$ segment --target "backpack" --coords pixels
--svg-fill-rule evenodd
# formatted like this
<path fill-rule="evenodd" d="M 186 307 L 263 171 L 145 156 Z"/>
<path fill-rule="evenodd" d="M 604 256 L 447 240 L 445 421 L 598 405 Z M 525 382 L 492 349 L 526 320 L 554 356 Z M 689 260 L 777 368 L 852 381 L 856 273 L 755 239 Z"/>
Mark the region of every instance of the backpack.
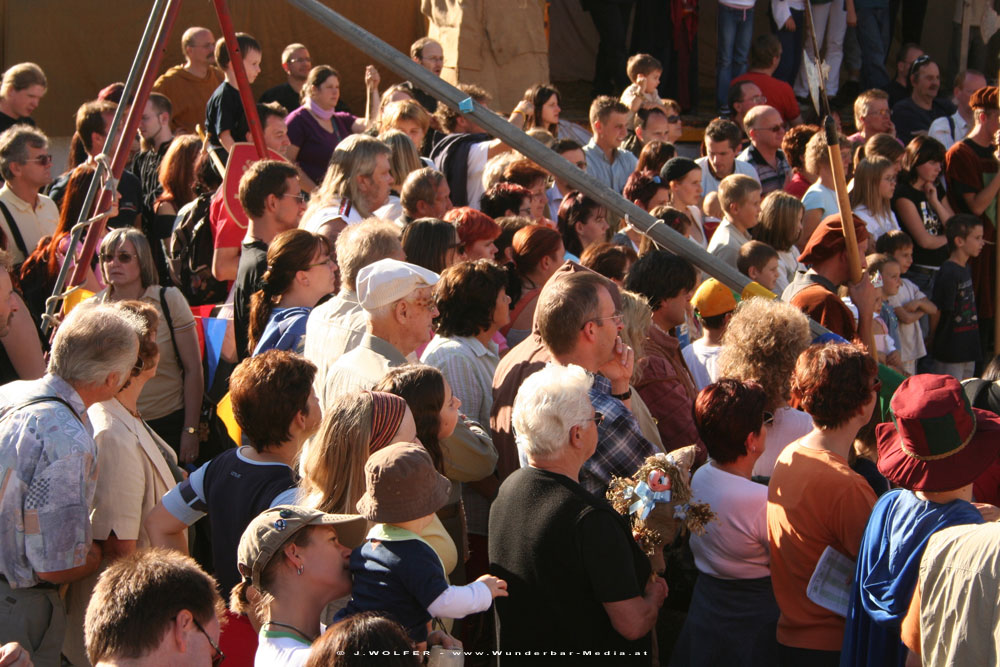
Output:
<path fill-rule="evenodd" d="M 451 201 L 455 207 L 468 206 L 467 180 L 468 176 L 468 156 L 471 148 L 474 144 L 489 140 L 488 135 L 479 133 L 474 134 L 460 133 L 446 135 L 433 147 L 430 153 L 430 157 L 436 168 L 444 174 L 451 192 Z M 479 202 L 475 202 L 471 205 L 478 206 Z"/>
<path fill-rule="evenodd" d="M 192 306 L 222 302 L 226 298 L 227 292 L 226 282 L 215 279 L 212 273 L 212 263 L 214 252 L 214 241 L 209 216 L 212 193 L 200 195 L 193 206 L 186 211 L 175 226 L 169 238 L 167 261 L 168 269 L 172 282 L 178 287 Z"/>

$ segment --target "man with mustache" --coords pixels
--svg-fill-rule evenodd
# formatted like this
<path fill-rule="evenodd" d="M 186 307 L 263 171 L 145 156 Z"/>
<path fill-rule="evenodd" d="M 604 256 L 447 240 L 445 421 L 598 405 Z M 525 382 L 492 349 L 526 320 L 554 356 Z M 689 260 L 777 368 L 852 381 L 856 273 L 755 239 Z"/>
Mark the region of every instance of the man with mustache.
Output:
<path fill-rule="evenodd" d="M 940 72 L 938 66 L 925 54 L 914 60 L 909 69 L 909 80 L 911 87 L 911 94 L 894 105 L 892 109 L 892 120 L 896 128 L 896 136 L 905 144 L 918 134 L 927 134 L 931 124 L 935 119 L 948 116 L 956 111 L 954 107 L 947 99 L 937 99 L 940 86 Z"/>

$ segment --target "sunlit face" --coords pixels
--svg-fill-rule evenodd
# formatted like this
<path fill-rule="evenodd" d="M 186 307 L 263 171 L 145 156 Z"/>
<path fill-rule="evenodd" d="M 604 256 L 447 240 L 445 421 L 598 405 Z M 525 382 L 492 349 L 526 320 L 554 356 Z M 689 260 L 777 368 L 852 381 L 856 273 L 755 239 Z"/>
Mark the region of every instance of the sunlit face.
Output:
<path fill-rule="evenodd" d="M 316 104 L 326 111 L 333 110 L 339 100 L 340 90 L 340 84 L 338 76 L 330 75 L 321 84 L 310 89 L 310 96 Z"/>
<path fill-rule="evenodd" d="M 893 257 L 899 265 L 901 273 L 905 273 L 912 266 L 913 260 L 913 246 L 909 245 L 902 248 L 898 249 L 893 253 Z"/>
<path fill-rule="evenodd" d="M 281 118 L 273 115 L 268 117 L 265 123 L 263 131 L 265 145 L 270 149 L 282 155 L 286 154 L 287 150 L 291 144 L 288 135 L 286 122 Z"/>
<path fill-rule="evenodd" d="M 466 259 L 474 261 L 480 259 L 494 260 L 497 250 L 494 239 L 485 238 L 487 239 L 480 239 L 466 246 Z"/>
<path fill-rule="evenodd" d="M 274 217 L 281 231 L 296 228 L 306 206 L 301 190 L 300 182 L 297 176 L 286 178 L 286 189 L 284 194 L 278 197 L 274 210 Z"/>
<path fill-rule="evenodd" d="M 313 259 L 306 271 L 310 288 L 318 299 L 335 291 L 338 270 L 338 266 L 332 256 L 324 251 Z"/>
<path fill-rule="evenodd" d="M 305 546 L 297 547 L 296 551 L 302 560 L 302 570 L 304 575 L 308 577 L 315 590 L 325 592 L 324 596 L 333 599 L 345 596 L 351 592 L 352 582 L 349 566 L 350 550 L 339 541 L 335 528 L 331 526 L 318 526 L 311 529 L 310 539 Z"/>
<path fill-rule="evenodd" d="M 778 257 L 771 257 L 758 273 L 756 281 L 760 284 L 773 292 L 778 281 L 780 269 Z"/>
<path fill-rule="evenodd" d="M 670 199 L 670 192 L 668 188 L 664 187 L 658 188 L 648 204 L 646 210 L 653 210 L 658 206 L 668 204 Z"/>
<path fill-rule="evenodd" d="M 665 142 L 669 141 L 670 124 L 665 116 L 660 113 L 650 113 L 647 120 L 645 129 L 640 126 L 636 128 L 636 133 L 638 137 L 644 144 L 656 140 Z"/>
<path fill-rule="evenodd" d="M 726 140 L 718 141 L 714 141 L 707 137 L 705 138 L 706 153 L 712 172 L 720 179 L 731 174 L 733 170 L 736 156 L 736 152 L 730 142 Z"/>
<path fill-rule="evenodd" d="M 901 268 L 899 264 L 895 262 L 887 262 L 882 268 L 880 272 L 883 280 L 883 295 L 890 297 L 896 295 L 901 287 Z"/>
<path fill-rule="evenodd" d="M 505 289 L 499 289 L 492 315 L 492 322 L 494 327 L 498 329 L 504 326 L 510 322 L 510 307 L 511 299 L 508 295 Z"/>
<path fill-rule="evenodd" d="M 749 230 L 757 224 L 760 216 L 761 202 L 761 190 L 751 190 L 742 201 L 737 204 L 731 205 L 730 215 L 734 221 L 745 229 Z"/>
<path fill-rule="evenodd" d="M 307 401 L 307 413 L 303 413 L 305 418 L 305 422 L 303 428 L 303 434 L 308 437 L 316 433 L 322 421 L 322 410 L 320 406 L 319 400 L 314 390 L 310 390 L 310 395 Z"/>
<path fill-rule="evenodd" d="M 620 333 L 623 328 L 621 313 L 616 310 L 614 302 L 607 289 L 598 289 L 598 309 L 591 323 L 586 323 L 585 327 L 592 325 L 596 328 L 592 330 L 595 336 L 598 355 L 601 365 L 613 359 L 615 354 L 615 347 Z"/>
<path fill-rule="evenodd" d="M 883 133 L 888 132 L 891 126 L 891 119 L 888 100 L 882 99 L 870 100 L 868 113 L 865 117 L 865 123 L 871 133 Z"/>
<path fill-rule="evenodd" d="M 699 206 L 702 196 L 701 172 L 700 169 L 693 169 L 678 181 L 672 181 L 670 185 L 672 193 L 672 198 L 678 203 L 684 206 Z"/>
<path fill-rule="evenodd" d="M 111 253 L 102 253 L 100 258 L 103 272 L 108 283 L 115 289 L 128 288 L 141 283 L 141 271 L 134 244 L 130 241 L 125 241 L 119 244 Z"/>
<path fill-rule="evenodd" d="M 407 311 L 410 315 L 407 326 L 415 344 L 414 348 L 419 347 L 430 341 L 433 336 L 433 320 L 439 313 L 430 287 L 424 287 L 413 291 L 406 299 L 408 307 Z"/>
<path fill-rule="evenodd" d="M 940 87 L 940 72 L 937 64 L 931 62 L 919 68 L 916 75 L 911 78 L 915 95 L 931 98 L 936 96 Z"/>
<path fill-rule="evenodd" d="M 151 101 L 147 101 L 140 119 L 139 132 L 143 138 L 149 140 L 154 138 L 160 131 L 164 124 L 164 119 L 162 115 L 158 114 Z"/>
<path fill-rule="evenodd" d="M 439 427 L 438 436 L 439 440 L 449 437 L 453 434 L 459 417 L 459 409 L 461 405 L 461 400 L 453 394 L 450 384 L 445 379 L 444 384 L 444 402 L 439 417 Z"/>
<path fill-rule="evenodd" d="M 437 189 L 434 204 L 434 210 L 429 216 L 442 219 L 447 212 L 452 209 L 452 203 L 450 199 L 450 187 L 446 179 L 442 179 Z"/>
<path fill-rule="evenodd" d="M 413 142 L 415 147 L 419 150 L 423 143 L 426 132 L 418 121 L 410 119 L 398 119 L 393 123 L 393 128 L 406 134 Z"/>
<path fill-rule="evenodd" d="M 779 112 L 775 111 L 771 111 L 766 113 L 758 119 L 754 129 L 751 132 L 751 137 L 756 146 L 762 147 L 773 150 L 779 148 L 785 135 L 786 129 L 782 118 Z"/>
<path fill-rule="evenodd" d="M 557 124 L 559 121 L 561 109 L 557 95 L 553 95 L 541 106 L 541 125 L 546 126 Z"/>
<path fill-rule="evenodd" d="M 576 222 L 575 227 L 579 238 L 584 249 L 595 243 L 599 243 L 606 240 L 609 226 L 605 209 L 599 206 L 584 222 Z"/>
<path fill-rule="evenodd" d="M 445 254 L 444 262 L 445 268 L 451 267 L 458 263 L 467 259 L 465 252 L 465 247 L 459 240 L 456 232 L 453 237 L 452 242 Z"/>
<path fill-rule="evenodd" d="M 545 217 L 548 202 L 547 197 L 547 183 L 545 179 L 540 179 L 527 189 L 531 192 L 530 203 L 530 214 L 531 218 L 537 221 Z"/>
<path fill-rule="evenodd" d="M 16 176 L 17 181 L 35 188 L 40 188 L 49 184 L 52 180 L 51 173 L 52 159 L 48 152 L 48 147 L 36 148 L 29 145 L 26 146 L 28 157 L 24 163 L 17 163 Z"/>
<path fill-rule="evenodd" d="M 652 72 L 645 76 L 645 83 L 643 92 L 649 94 L 654 94 L 656 93 L 661 80 L 662 72 L 658 70 Z"/>
<path fill-rule="evenodd" d="M 215 63 L 214 53 L 215 43 L 215 39 L 212 33 L 207 30 L 202 30 L 193 35 L 191 44 L 185 48 L 185 54 L 192 64 L 201 65 L 210 65 Z"/>
<path fill-rule="evenodd" d="M 258 76 L 261 70 L 260 66 L 262 55 L 260 51 L 253 50 L 249 50 L 244 54 L 243 59 L 244 69 L 249 83 L 252 84 Z"/>
<path fill-rule="evenodd" d="M 880 197 L 886 200 L 891 200 L 895 191 L 897 180 L 896 170 L 890 167 L 883 172 L 880 178 L 878 186 L 878 190 Z"/>
<path fill-rule="evenodd" d="M 37 108 L 43 96 L 47 93 L 47 89 L 43 86 L 35 84 L 19 91 L 10 90 L 7 95 L 6 99 L 12 108 L 15 118 L 26 117 L 30 117 Z"/>
<path fill-rule="evenodd" d="M 916 173 L 919 179 L 926 183 L 932 183 L 936 182 L 942 170 L 942 166 L 941 162 L 934 160 L 920 164 L 916 168 Z"/>
<path fill-rule="evenodd" d="M 418 62 L 426 69 L 430 71 L 436 76 L 440 76 L 443 69 L 444 58 L 442 46 L 435 42 L 430 42 L 422 48 L 421 56 Z"/>
<path fill-rule="evenodd" d="M 655 316 L 661 327 L 670 328 L 684 323 L 686 318 L 688 305 L 694 290 L 681 289 L 674 297 L 664 298 L 660 304 L 660 308 L 655 311 Z"/>
<path fill-rule="evenodd" d="M 308 50 L 304 49 L 297 49 L 289 55 L 289 59 L 285 64 L 286 69 L 290 77 L 301 81 L 307 78 L 312 66 L 312 60 Z"/>
<path fill-rule="evenodd" d="M 387 203 L 393 183 L 389 160 L 387 154 L 378 154 L 376 158 L 376 165 L 372 174 L 368 176 L 362 175 L 358 176 L 358 183 L 362 192 L 366 199 L 370 209 L 374 210 Z"/>
<path fill-rule="evenodd" d="M 607 121 L 603 123 L 599 121 L 596 124 L 596 143 L 605 148 L 616 147 L 624 140 L 627 135 L 627 126 L 628 114 L 616 112 L 611 112 L 608 116 Z"/>
<path fill-rule="evenodd" d="M 985 245 L 983 227 L 977 224 L 964 239 L 964 249 L 969 257 L 978 257 Z"/>

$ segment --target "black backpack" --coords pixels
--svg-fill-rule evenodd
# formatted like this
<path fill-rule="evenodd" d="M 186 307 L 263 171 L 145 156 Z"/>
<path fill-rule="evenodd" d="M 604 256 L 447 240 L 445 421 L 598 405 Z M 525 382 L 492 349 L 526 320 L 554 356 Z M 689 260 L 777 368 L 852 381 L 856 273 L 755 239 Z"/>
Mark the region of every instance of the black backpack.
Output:
<path fill-rule="evenodd" d="M 171 280 L 180 290 L 192 306 L 219 303 L 226 299 L 227 292 L 226 283 L 215 279 L 212 273 L 212 263 L 214 252 L 214 241 L 209 216 L 212 194 L 204 194 L 199 196 L 194 205 L 182 217 L 175 227 L 169 239 L 167 262 Z"/>
<path fill-rule="evenodd" d="M 471 148 L 474 144 L 489 140 L 489 136 L 481 133 L 472 134 L 461 133 L 445 135 L 430 151 L 430 158 L 434 163 L 437 169 L 444 174 L 451 192 L 451 201 L 455 207 L 468 206 L 467 178 L 468 174 L 468 156 Z M 478 205 L 479 201 L 471 204 Z"/>

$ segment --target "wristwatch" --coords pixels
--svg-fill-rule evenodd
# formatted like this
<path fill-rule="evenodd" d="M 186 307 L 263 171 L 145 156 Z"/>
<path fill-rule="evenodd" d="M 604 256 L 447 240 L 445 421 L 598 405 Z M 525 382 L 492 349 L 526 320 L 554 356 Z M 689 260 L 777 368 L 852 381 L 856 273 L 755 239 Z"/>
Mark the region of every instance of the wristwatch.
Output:
<path fill-rule="evenodd" d="M 626 392 L 619 394 L 610 393 L 611 397 L 621 401 L 625 401 L 630 399 L 632 394 L 631 386 Z"/>

